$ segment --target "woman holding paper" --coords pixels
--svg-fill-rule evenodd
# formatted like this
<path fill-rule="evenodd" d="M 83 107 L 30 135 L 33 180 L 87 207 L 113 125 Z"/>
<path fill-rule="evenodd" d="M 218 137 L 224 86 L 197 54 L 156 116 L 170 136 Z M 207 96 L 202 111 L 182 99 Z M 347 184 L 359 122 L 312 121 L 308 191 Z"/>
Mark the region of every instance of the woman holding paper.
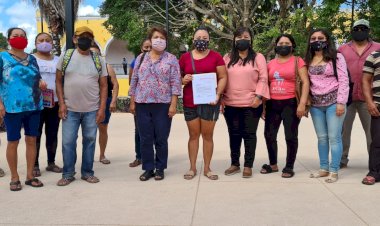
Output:
<path fill-rule="evenodd" d="M 245 148 L 243 178 L 248 178 L 252 176 L 252 170 L 255 154 L 257 139 L 256 131 L 263 111 L 262 98 L 269 99 L 268 75 L 265 57 L 260 53 L 256 53 L 252 48 L 252 32 L 247 28 L 241 27 L 234 32 L 232 51 L 223 58 L 227 66 L 228 75 L 228 82 L 224 94 L 222 102 L 224 106 L 224 115 L 228 128 L 230 142 L 231 160 L 231 166 L 225 171 L 225 175 L 232 175 L 240 172 L 240 152 L 242 140 L 244 140 L 244 146 Z"/>
<path fill-rule="evenodd" d="M 181 82 L 180 69 L 176 57 L 166 51 L 167 33 L 164 29 L 157 27 L 153 27 L 149 32 L 148 36 L 152 43 L 152 47 L 151 51 L 145 54 L 141 54 L 137 57 L 135 65 L 140 65 L 133 70 L 129 93 L 131 97 L 130 112 L 136 115 L 138 128 L 140 137 L 140 147 L 142 159 L 142 168 L 145 172 L 138 178 L 142 181 L 149 180 L 152 176 L 156 180 L 160 180 L 164 179 L 164 171 L 167 167 L 168 151 L 168 139 L 171 126 L 172 118 L 176 113 L 176 109 L 178 97 L 181 93 Z"/>
<path fill-rule="evenodd" d="M 203 143 L 204 175 L 211 180 L 217 180 L 219 176 L 211 171 L 210 165 L 213 152 L 213 133 L 216 122 L 218 118 L 220 107 L 220 99 L 227 82 L 227 71 L 222 56 L 218 53 L 208 48 L 210 37 L 206 28 L 199 28 L 194 32 L 193 41 L 194 49 L 182 55 L 179 61 L 182 74 L 182 83 L 184 86 L 183 94 L 184 112 L 185 120 L 188 126 L 189 134 L 188 148 L 190 163 L 190 169 L 184 176 L 185 179 L 193 179 L 197 173 L 196 162 L 199 146 L 199 138 L 202 134 Z M 200 95 L 197 90 L 193 90 L 192 80 L 196 77 L 202 78 L 202 74 L 206 74 L 207 78 L 204 83 L 206 89 L 213 89 L 215 93 L 215 99 L 203 104 L 194 105 L 194 95 Z M 213 95 L 207 95 L 207 98 L 199 98 L 206 100 Z M 214 73 L 215 78 L 212 80 L 212 73 Z M 213 85 L 210 88 L 209 84 Z"/>
<path fill-rule="evenodd" d="M 47 83 L 47 89 L 44 93 L 44 108 L 41 112 L 38 134 L 36 142 L 37 152 L 33 173 L 35 177 L 41 176 L 39 165 L 39 160 L 40 144 L 43 127 L 45 127 L 47 158 L 47 164 L 46 171 L 58 173 L 62 173 L 62 168 L 56 165 L 55 162 L 58 138 L 58 132 L 60 121 L 58 114 L 59 107 L 58 106 L 58 102 L 55 85 L 56 67 L 59 57 L 58 57 L 51 53 L 53 45 L 53 43 L 51 35 L 47 33 L 39 33 L 35 39 L 35 43 L 37 52 L 33 55 L 36 57 L 42 79 Z"/>

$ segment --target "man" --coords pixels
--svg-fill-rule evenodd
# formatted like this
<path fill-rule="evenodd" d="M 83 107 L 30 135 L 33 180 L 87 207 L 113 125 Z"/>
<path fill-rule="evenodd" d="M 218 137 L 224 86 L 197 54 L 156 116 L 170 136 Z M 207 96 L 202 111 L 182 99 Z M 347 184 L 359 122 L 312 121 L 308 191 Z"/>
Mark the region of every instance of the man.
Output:
<path fill-rule="evenodd" d="M 380 79 L 380 47 L 378 50 L 371 53 L 365 62 L 363 70 L 363 75 L 362 82 L 363 92 L 369 113 L 372 117 L 371 124 L 371 130 L 372 142 L 370 147 L 369 158 L 369 172 L 365 178 L 363 179 L 362 183 L 368 185 L 372 185 L 376 182 L 380 181 L 380 114 L 379 110 L 380 106 L 380 83 L 378 82 Z"/>
<path fill-rule="evenodd" d="M 127 67 L 128 69 L 128 63 L 126 59 L 127 58 L 123 58 L 122 64 L 124 73 L 126 76 L 128 72 Z"/>
<path fill-rule="evenodd" d="M 348 159 L 351 137 L 352 126 L 355 119 L 356 113 L 358 113 L 364 131 L 366 136 L 367 147 L 368 153 L 369 151 L 371 142 L 370 127 L 371 118 L 364 100 L 361 85 L 361 81 L 363 74 L 362 69 L 366 59 L 370 53 L 380 48 L 380 44 L 373 41 L 369 38 L 370 30 L 370 26 L 368 20 L 361 19 L 355 22 L 351 31 L 352 41 L 341 46 L 338 51 L 342 53 L 346 59 L 347 65 L 351 75 L 352 81 L 354 83 L 353 94 L 353 102 L 347 107 L 347 111 L 343 127 L 342 137 L 343 145 L 343 153 L 340 166 L 342 168 L 348 167 L 347 166 L 349 159 Z"/>
<path fill-rule="evenodd" d="M 73 40 L 77 48 L 71 51 L 67 50 L 60 58 L 57 65 L 56 82 L 56 87 L 59 104 L 59 115 L 62 120 L 62 135 L 63 171 L 62 179 L 58 181 L 57 186 L 65 186 L 71 183 L 75 178 L 75 165 L 77 157 L 76 150 L 79 125 L 81 126 L 82 132 L 83 147 L 82 154 L 81 179 L 85 180 L 90 183 L 95 183 L 100 182 L 98 178 L 94 176 L 93 165 L 96 141 L 97 125 L 103 121 L 105 117 L 105 113 L 107 94 L 107 73 L 104 60 L 95 53 L 91 52 L 90 49 L 94 42 L 94 35 L 92 30 L 84 26 L 76 29 Z"/>

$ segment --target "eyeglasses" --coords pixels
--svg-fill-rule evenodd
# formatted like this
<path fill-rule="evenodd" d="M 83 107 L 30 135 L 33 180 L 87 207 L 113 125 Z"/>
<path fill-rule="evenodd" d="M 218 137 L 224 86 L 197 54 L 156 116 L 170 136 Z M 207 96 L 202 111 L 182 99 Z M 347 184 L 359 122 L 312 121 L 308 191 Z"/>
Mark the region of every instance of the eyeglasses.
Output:
<path fill-rule="evenodd" d="M 368 27 L 362 26 L 356 26 L 358 27 L 354 27 L 353 30 L 354 31 L 367 31 L 370 29 Z"/>

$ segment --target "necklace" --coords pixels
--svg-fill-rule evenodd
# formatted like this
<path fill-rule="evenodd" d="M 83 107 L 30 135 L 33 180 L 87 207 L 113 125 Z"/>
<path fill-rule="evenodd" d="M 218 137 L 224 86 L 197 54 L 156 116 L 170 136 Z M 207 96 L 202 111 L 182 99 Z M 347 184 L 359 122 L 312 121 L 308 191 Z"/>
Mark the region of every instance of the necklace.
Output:
<path fill-rule="evenodd" d="M 8 51 L 9 54 L 17 61 L 25 66 L 28 65 L 29 61 L 28 60 L 28 55 L 24 58 L 22 58 L 16 55 L 11 53 L 11 52 Z"/>

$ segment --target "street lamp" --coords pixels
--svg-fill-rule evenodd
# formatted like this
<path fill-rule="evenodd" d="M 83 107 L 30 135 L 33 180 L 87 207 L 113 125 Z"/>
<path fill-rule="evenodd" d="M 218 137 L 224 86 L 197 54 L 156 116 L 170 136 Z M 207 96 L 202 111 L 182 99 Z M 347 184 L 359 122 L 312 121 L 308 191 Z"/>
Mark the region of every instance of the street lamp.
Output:
<path fill-rule="evenodd" d="M 74 0 L 65 0 L 65 22 L 66 40 L 66 49 L 74 48 L 74 43 L 72 42 L 72 38 L 74 34 Z"/>

